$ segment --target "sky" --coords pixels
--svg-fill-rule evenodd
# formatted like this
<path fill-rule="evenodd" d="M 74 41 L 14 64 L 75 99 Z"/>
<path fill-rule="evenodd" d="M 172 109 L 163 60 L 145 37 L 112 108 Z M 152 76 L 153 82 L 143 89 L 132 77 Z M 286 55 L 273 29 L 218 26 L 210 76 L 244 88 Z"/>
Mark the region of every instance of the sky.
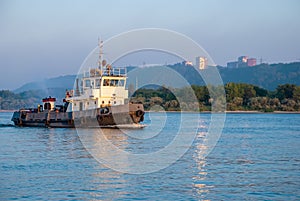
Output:
<path fill-rule="evenodd" d="M 97 45 L 99 35 L 104 41 L 116 35 L 133 29 L 150 28 L 160 28 L 172 30 L 188 36 L 202 46 L 209 54 L 216 64 L 225 66 L 227 62 L 236 60 L 238 56 L 247 55 L 269 63 L 300 61 L 300 0 L 254 0 L 250 1 L 238 0 L 142 0 L 111 0 L 107 1 L 97 0 L 48 0 L 43 1 L 35 0 L 0 0 L 0 89 L 15 89 L 28 82 L 41 80 L 62 75 L 76 74 L 85 58 Z M 138 65 L 145 63 L 160 63 L 159 56 L 141 58 L 139 55 L 133 55 L 127 59 L 123 59 L 123 64 Z M 164 59 L 171 63 L 173 58 Z"/>

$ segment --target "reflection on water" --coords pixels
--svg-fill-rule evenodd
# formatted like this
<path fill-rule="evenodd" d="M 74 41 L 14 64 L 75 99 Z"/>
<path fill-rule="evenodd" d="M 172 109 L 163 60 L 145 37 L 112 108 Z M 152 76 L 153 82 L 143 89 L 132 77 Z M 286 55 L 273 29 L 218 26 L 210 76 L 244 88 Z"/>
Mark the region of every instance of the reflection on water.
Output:
<path fill-rule="evenodd" d="M 196 173 L 193 177 L 193 185 L 196 191 L 197 195 L 197 197 L 204 199 L 205 198 L 205 194 L 209 193 L 209 189 L 214 187 L 211 185 L 207 185 L 207 181 L 206 183 L 207 178 L 206 177 L 208 173 L 206 169 L 206 158 L 202 156 L 205 156 L 207 151 L 208 151 L 207 141 L 206 134 L 207 136 L 208 127 L 207 122 L 202 119 L 199 126 L 199 131 L 197 134 L 194 144 L 195 149 L 194 151 L 193 158 L 196 164 L 197 169 Z"/>
<path fill-rule="evenodd" d="M 104 165 L 108 165 L 108 167 L 115 167 L 118 169 L 128 169 L 130 165 L 130 161 L 128 160 L 128 156 L 125 151 L 128 145 L 128 137 L 121 130 L 117 129 L 110 129 L 107 128 L 103 129 L 77 129 L 78 134 L 79 132 L 80 139 L 82 143 L 88 152 L 99 162 Z"/>
<path fill-rule="evenodd" d="M 168 114 L 166 123 L 162 130 L 160 124 L 156 125 L 151 122 L 150 126 L 143 129 L 120 130 L 116 129 L 84 129 L 78 128 L 77 131 L 84 146 L 96 160 L 108 167 L 124 173 L 139 174 L 151 173 L 167 167 L 178 160 L 189 148 L 192 144 L 197 130 L 197 114 L 193 114 L 194 119 L 184 118 L 179 114 Z M 155 122 L 159 116 L 165 116 L 165 113 L 157 113 L 151 119 Z M 152 134 L 159 131 L 158 135 L 154 135 Z M 141 138 L 136 136 L 142 135 L 144 136 Z M 145 136 L 153 136 L 149 138 L 145 138 Z"/>
<path fill-rule="evenodd" d="M 133 153 L 149 153 L 160 149 L 173 139 L 178 127 L 176 127 L 178 117 L 176 113 L 170 113 L 171 121 L 166 120 L 167 127 L 163 132 L 148 139 L 133 138 L 141 132 L 150 132 L 155 131 L 154 125 L 143 130 L 136 130 L 133 136 L 128 135 L 121 130 L 113 129 L 103 129 L 101 133 L 96 129 L 89 129 L 81 142 L 76 129 L 17 128 L 13 127 L 0 128 L 0 200 L 144 200 L 241 200 L 245 199 L 254 200 L 300 200 L 299 150 L 300 115 L 252 114 L 236 114 L 227 116 L 226 126 L 222 135 L 213 151 L 205 159 L 202 155 L 211 149 L 206 140 L 210 119 L 209 115 L 202 114 L 197 134 L 192 145 L 186 154 L 173 164 L 159 171 L 148 174 L 127 174 L 113 170 L 96 161 L 86 149 L 82 143 L 87 143 L 91 150 L 95 149 L 93 153 L 105 159 L 117 159 L 116 153 L 107 151 L 112 145 L 120 149 Z M 139 162 L 135 164 L 129 162 L 128 157 L 115 162 L 125 167 L 140 166 Z M 192 114 L 182 114 L 189 119 L 196 119 Z M 9 117 L 0 113 L 0 121 Z M 103 144 L 103 140 L 110 142 L 109 146 Z M 154 118 L 155 122 L 159 116 L 158 112 Z M 101 145 L 101 152 L 96 149 Z"/>
<path fill-rule="evenodd" d="M 92 178 L 93 178 L 90 182 L 95 184 L 95 186 L 91 189 L 90 196 L 93 197 L 99 197 L 97 198 L 104 197 L 109 198 L 109 200 L 112 200 L 120 198 L 129 193 L 125 190 L 127 189 L 128 181 L 124 178 L 122 173 L 111 170 L 106 170 L 108 171 L 99 171 L 92 174 Z M 101 189 L 101 192 L 99 192 L 99 189 Z M 122 189 L 121 191 L 116 189 Z"/>

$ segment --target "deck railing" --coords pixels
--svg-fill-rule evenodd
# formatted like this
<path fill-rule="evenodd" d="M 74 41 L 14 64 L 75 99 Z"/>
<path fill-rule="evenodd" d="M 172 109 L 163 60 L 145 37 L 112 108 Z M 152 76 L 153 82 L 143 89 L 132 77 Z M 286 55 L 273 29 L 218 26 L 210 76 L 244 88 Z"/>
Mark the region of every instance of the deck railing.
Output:
<path fill-rule="evenodd" d="M 84 71 L 83 73 L 83 77 L 90 77 L 107 76 L 114 76 L 125 77 L 127 74 L 127 69 L 124 67 L 120 67 L 116 68 L 111 68 L 113 69 L 103 68 L 102 72 L 101 69 L 89 69 L 88 71 Z"/>

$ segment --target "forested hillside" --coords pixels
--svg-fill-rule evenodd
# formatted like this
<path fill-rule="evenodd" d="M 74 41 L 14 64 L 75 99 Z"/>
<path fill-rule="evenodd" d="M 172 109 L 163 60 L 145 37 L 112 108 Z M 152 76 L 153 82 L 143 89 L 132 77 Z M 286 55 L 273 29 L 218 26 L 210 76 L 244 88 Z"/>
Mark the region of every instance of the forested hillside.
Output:
<path fill-rule="evenodd" d="M 300 87 L 292 84 L 279 85 L 275 91 L 269 91 L 254 85 L 239 83 L 227 83 L 224 87 L 226 94 L 227 110 L 231 111 L 240 110 L 252 110 L 269 112 L 274 111 L 300 111 Z M 150 88 L 143 88 L 138 90 L 132 94 L 131 101 L 134 101 L 143 103 L 146 110 L 150 110 L 155 105 L 162 107 L 167 111 L 190 110 L 194 110 L 195 103 L 191 103 L 188 96 L 182 96 L 182 102 L 178 101 L 176 96 L 172 93 L 170 89 L 164 87 L 160 87 L 156 89 Z M 41 99 L 58 92 L 54 89 L 46 92 L 41 90 L 35 90 L 18 93 L 14 93 L 7 90 L 0 91 L 0 109 L 4 110 L 17 109 L 27 107 L 37 107 L 37 105 L 41 103 Z M 209 111 L 213 100 L 210 96 L 207 86 L 199 86 L 193 85 L 192 88 L 199 104 L 199 111 Z M 178 94 L 184 94 L 187 88 L 183 87 L 184 88 L 172 89 Z M 58 101 L 65 96 L 63 90 L 59 96 Z"/>
<path fill-rule="evenodd" d="M 257 66 L 232 69 L 222 67 L 218 67 L 221 76 L 224 84 L 232 82 L 237 83 L 244 83 L 256 85 L 263 88 L 270 90 L 275 90 L 278 85 L 286 84 L 287 83 L 291 84 L 300 85 L 300 62 L 295 63 L 283 64 L 282 63 L 269 65 L 267 64 L 262 64 Z M 55 78 L 47 79 L 43 81 L 36 82 L 32 82 L 25 84 L 13 92 L 18 93 L 30 90 L 46 90 L 55 88 L 63 91 L 67 89 L 72 89 L 73 87 L 76 76 L 74 75 L 69 75 L 67 76 L 60 76 Z M 182 63 L 172 65 L 168 65 L 168 67 L 174 69 L 184 77 L 191 85 L 195 85 L 204 86 L 205 84 L 201 77 L 192 66 L 186 66 Z M 133 70 L 137 67 L 127 67 L 127 71 Z"/>
<path fill-rule="evenodd" d="M 220 74 L 224 84 L 232 82 L 235 83 L 244 83 L 256 85 L 262 88 L 270 90 L 275 90 L 278 85 L 286 84 L 287 83 L 291 84 L 300 85 L 300 62 L 295 62 L 297 63 L 281 64 L 283 63 L 267 65 L 269 64 L 263 64 L 252 67 L 232 68 L 218 67 Z M 183 64 L 179 63 L 174 65 L 169 65 L 169 67 L 175 70 L 183 76 L 190 84 L 203 86 L 206 84 L 201 77 L 192 66 L 184 66 Z"/>
<path fill-rule="evenodd" d="M 291 111 L 299 111 L 300 83 L 300 62 L 284 64 L 281 63 L 269 65 L 263 64 L 257 66 L 232 69 L 218 67 L 219 71 L 224 83 L 227 99 L 227 110 L 249 110 L 272 111 L 276 110 Z M 56 97 L 60 101 L 64 96 L 66 89 L 72 89 L 76 75 L 62 76 L 41 81 L 28 83 L 13 91 L 4 90 L 0 91 L 0 109 L 17 109 L 25 107 L 36 107 L 36 105 L 41 103 L 41 99 L 50 96 Z M 140 89 L 133 94 L 133 98 L 137 99 L 145 104 L 145 109 L 150 109 L 152 105 L 157 104 L 163 106 L 166 110 L 170 110 L 189 109 L 188 105 L 180 106 L 172 94 L 167 90 L 168 86 L 165 88 L 153 87 Z M 210 110 L 211 100 L 204 82 L 193 66 L 186 66 L 182 63 L 167 66 L 173 69 L 179 73 L 192 85 L 200 104 L 200 110 Z M 186 86 L 182 86 L 175 90 L 184 90 Z M 136 67 L 128 67 L 129 72 Z"/>
<path fill-rule="evenodd" d="M 276 111 L 300 111 L 300 87 L 292 84 L 279 85 L 275 91 L 269 91 L 254 85 L 239 83 L 228 83 L 224 86 L 226 95 L 227 110 L 232 111 L 241 110 L 269 112 Z M 179 97 L 184 100 L 180 103 L 171 91 L 162 87 L 158 89 L 140 89 L 133 94 L 132 100 L 143 103 L 146 110 L 150 110 L 153 106 L 158 105 L 168 111 L 193 110 L 196 103 L 190 103 L 188 99 L 190 97 Z M 192 87 L 199 103 L 199 111 L 208 111 L 211 109 L 211 105 L 214 100 L 210 97 L 208 89 L 206 86 L 199 86 L 193 85 Z M 173 89 L 178 94 L 183 94 L 186 88 L 181 88 L 179 89 Z"/>

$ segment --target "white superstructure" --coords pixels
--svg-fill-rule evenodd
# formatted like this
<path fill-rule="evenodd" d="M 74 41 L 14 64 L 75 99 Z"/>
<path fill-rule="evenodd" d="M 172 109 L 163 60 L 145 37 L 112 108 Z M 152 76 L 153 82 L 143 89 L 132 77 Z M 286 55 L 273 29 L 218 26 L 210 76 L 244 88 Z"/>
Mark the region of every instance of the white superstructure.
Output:
<path fill-rule="evenodd" d="M 102 43 L 100 43 L 99 67 L 90 69 L 82 74 L 82 78 L 76 80 L 76 86 L 75 93 L 71 93 L 69 98 L 68 96 L 65 101 L 69 102 L 68 111 L 81 111 L 117 105 L 123 105 L 127 103 L 128 97 L 128 90 L 125 89 L 127 76 L 126 68 L 112 68 L 111 64 L 106 64 L 106 60 L 102 60 Z"/>

